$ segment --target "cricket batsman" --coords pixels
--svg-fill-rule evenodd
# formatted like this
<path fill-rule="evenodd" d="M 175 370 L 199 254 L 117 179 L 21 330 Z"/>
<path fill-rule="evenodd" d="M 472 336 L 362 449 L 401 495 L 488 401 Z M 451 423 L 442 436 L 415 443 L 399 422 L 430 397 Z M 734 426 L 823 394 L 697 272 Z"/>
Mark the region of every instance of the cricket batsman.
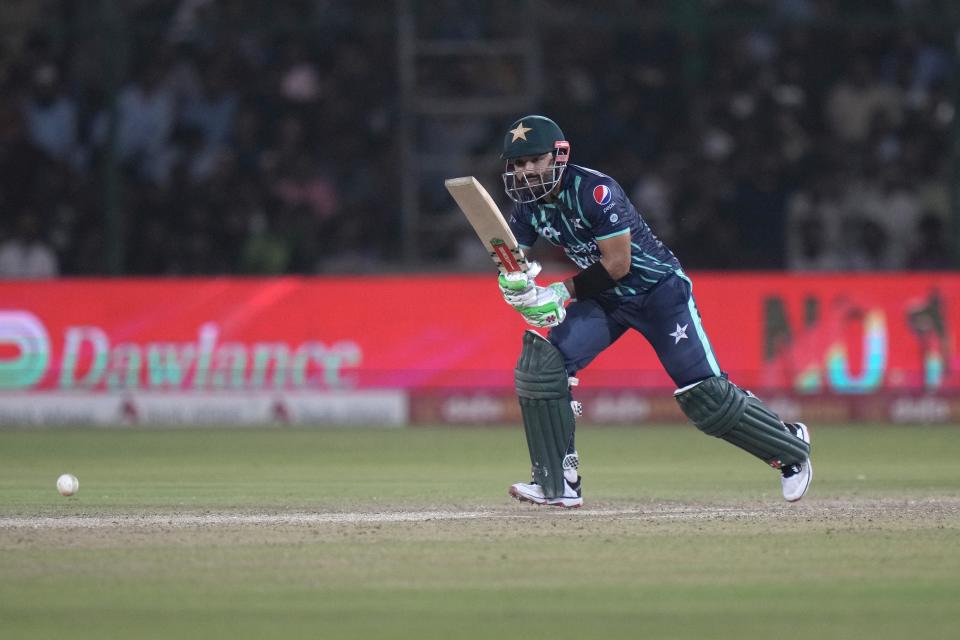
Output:
<path fill-rule="evenodd" d="M 571 393 L 575 375 L 630 328 L 644 335 L 677 388 L 673 395 L 684 413 L 699 430 L 739 447 L 779 471 L 784 499 L 793 503 L 803 497 L 812 480 L 809 429 L 802 423 L 785 423 L 757 397 L 730 381 L 721 369 L 706 334 L 692 294 L 692 283 L 675 256 L 651 231 L 616 180 L 597 171 L 569 163 L 570 147 L 558 125 L 547 117 L 533 114 L 514 121 L 504 135 L 501 157 L 507 162 L 502 176 L 506 193 L 515 204 L 508 223 L 522 248 L 529 249 L 540 236 L 563 251 L 581 270 L 570 279 L 541 286 L 536 280 L 540 268 L 499 276 L 498 284 L 505 300 L 534 327 L 550 327 L 546 339 L 532 329 L 525 332 L 514 377 L 532 466 L 532 482 L 512 484 L 508 493 L 519 501 L 570 508 L 583 506 L 579 459 L 575 444 L 575 417 L 580 410 Z"/>

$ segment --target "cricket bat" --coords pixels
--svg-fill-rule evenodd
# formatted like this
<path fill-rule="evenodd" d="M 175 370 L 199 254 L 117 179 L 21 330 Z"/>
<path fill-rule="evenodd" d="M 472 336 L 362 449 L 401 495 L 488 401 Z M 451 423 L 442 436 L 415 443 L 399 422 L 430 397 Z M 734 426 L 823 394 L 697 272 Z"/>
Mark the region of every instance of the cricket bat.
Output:
<path fill-rule="evenodd" d="M 495 202 L 481 184 L 473 176 L 445 179 L 445 186 L 469 221 L 475 231 L 488 250 L 493 261 L 502 273 L 527 272 L 531 266 Z"/>

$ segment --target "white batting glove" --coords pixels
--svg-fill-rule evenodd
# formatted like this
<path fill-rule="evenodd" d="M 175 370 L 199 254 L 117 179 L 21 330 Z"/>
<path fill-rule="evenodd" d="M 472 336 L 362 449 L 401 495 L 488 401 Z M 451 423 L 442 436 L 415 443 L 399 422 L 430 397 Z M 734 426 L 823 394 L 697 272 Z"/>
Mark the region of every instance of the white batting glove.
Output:
<path fill-rule="evenodd" d="M 560 324 L 565 319 L 566 313 L 564 304 L 572 298 L 563 282 L 555 282 L 546 287 L 533 286 L 533 299 L 531 303 L 515 307 L 524 317 L 528 324 L 537 327 L 552 327 Z"/>
<path fill-rule="evenodd" d="M 526 272 L 516 272 L 498 275 L 498 285 L 505 301 L 515 308 L 528 305 L 535 301 L 535 277 L 541 272 L 541 265 L 535 261 L 530 263 L 530 269 Z"/>

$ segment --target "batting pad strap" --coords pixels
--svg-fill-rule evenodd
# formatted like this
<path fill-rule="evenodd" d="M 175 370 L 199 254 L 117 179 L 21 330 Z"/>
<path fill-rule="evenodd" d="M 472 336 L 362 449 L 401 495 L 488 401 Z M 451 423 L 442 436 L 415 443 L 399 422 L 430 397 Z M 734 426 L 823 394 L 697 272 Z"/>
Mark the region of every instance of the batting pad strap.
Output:
<path fill-rule="evenodd" d="M 523 338 L 523 347 L 515 371 L 515 382 L 521 410 L 534 479 L 543 488 L 546 498 L 556 498 L 564 493 L 564 460 L 573 441 L 575 420 L 571 406 L 568 378 L 563 362 L 562 354 L 548 341 L 535 332 L 526 331 Z"/>
<path fill-rule="evenodd" d="M 802 462 L 809 456 L 809 445 L 788 430 L 776 414 L 764 405 L 758 398 L 736 386 L 724 377 L 713 377 L 677 390 L 674 395 L 680 407 L 690 420 L 703 432 L 725 440 L 761 459 L 776 468 Z"/>

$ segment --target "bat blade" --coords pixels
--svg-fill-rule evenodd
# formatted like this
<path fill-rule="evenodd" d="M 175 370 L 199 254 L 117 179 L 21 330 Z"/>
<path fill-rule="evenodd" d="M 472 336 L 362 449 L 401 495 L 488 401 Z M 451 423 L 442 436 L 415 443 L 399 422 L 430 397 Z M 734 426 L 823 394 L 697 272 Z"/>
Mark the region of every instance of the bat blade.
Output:
<path fill-rule="evenodd" d="M 530 266 L 522 250 L 495 202 L 482 185 L 473 176 L 445 179 L 445 186 L 460 208 L 487 249 L 493 261 L 501 272 L 508 273 L 520 271 L 525 272 L 529 270 Z"/>

